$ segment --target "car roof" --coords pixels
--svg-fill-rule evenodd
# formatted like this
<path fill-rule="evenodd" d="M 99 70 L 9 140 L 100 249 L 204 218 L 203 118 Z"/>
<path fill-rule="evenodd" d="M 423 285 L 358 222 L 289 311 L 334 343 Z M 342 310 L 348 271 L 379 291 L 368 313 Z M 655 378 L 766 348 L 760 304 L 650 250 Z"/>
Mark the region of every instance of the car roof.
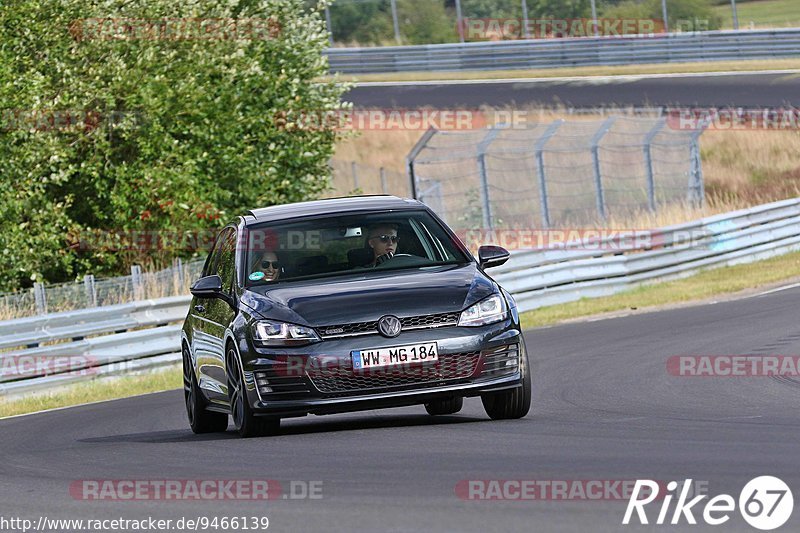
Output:
<path fill-rule="evenodd" d="M 341 197 L 278 205 L 250 210 L 245 217 L 249 224 L 259 223 L 301 217 L 349 212 L 412 209 L 425 208 L 424 204 L 416 200 L 401 198 L 390 195 L 363 195 L 361 196 Z"/>

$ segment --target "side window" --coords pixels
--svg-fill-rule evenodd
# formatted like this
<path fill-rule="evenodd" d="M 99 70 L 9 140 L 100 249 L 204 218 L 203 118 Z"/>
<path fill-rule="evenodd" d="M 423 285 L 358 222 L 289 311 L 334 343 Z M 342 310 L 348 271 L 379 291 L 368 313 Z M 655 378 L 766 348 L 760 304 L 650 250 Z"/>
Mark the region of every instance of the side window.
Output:
<path fill-rule="evenodd" d="M 235 272 L 236 232 L 233 228 L 227 228 L 221 236 L 218 244 L 220 248 L 219 259 L 217 267 L 217 273 L 221 279 L 223 293 L 230 293 L 232 290 Z"/>
<path fill-rule="evenodd" d="M 202 277 L 208 276 L 217 273 L 217 268 L 221 247 L 221 243 L 223 240 L 223 234 L 227 230 L 224 230 L 218 234 L 214 244 L 205 262 L 202 273 Z"/>

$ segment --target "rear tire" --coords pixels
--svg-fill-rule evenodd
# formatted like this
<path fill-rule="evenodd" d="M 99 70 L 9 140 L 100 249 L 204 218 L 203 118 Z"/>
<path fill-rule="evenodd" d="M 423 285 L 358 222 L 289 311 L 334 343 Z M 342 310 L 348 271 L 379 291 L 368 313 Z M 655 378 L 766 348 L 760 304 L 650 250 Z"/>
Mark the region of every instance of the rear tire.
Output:
<path fill-rule="evenodd" d="M 521 350 L 520 357 L 520 367 L 522 375 L 522 385 L 512 390 L 495 393 L 488 393 L 481 396 L 482 402 L 487 415 L 494 420 L 511 419 L 516 419 L 524 417 L 529 411 L 531 403 L 531 379 L 527 354 L 523 341 L 520 346 Z"/>
<path fill-rule="evenodd" d="M 206 406 L 207 404 L 197 384 L 193 366 L 189 354 L 188 349 L 184 346 L 183 351 L 183 379 L 185 402 L 190 426 L 194 434 L 201 434 L 227 431 L 228 424 L 228 417 L 226 414 L 207 411 Z"/>
<path fill-rule="evenodd" d="M 448 415 L 457 413 L 463 408 L 463 397 L 451 397 L 426 403 L 425 406 L 426 411 L 431 415 Z"/>
<path fill-rule="evenodd" d="M 249 403 L 242 377 L 242 372 L 238 362 L 238 358 L 233 347 L 229 345 L 226 360 L 228 383 L 228 390 L 231 413 L 234 425 L 241 437 L 247 438 L 274 435 L 278 433 L 280 426 L 280 418 L 255 416 Z"/>

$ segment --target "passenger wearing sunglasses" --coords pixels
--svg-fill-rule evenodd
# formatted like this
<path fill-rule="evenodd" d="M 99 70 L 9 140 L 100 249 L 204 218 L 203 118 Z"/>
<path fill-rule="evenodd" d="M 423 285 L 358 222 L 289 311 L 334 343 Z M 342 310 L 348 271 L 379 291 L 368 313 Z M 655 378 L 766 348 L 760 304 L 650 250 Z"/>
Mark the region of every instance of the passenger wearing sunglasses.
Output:
<path fill-rule="evenodd" d="M 367 243 L 373 252 L 373 261 L 369 266 L 377 266 L 381 264 L 385 261 L 392 258 L 396 252 L 398 243 L 397 227 L 393 225 L 380 225 L 372 227 L 369 231 Z"/>
<path fill-rule="evenodd" d="M 268 251 L 262 253 L 261 257 L 254 266 L 253 271 L 256 272 L 263 272 L 263 277 L 259 276 L 260 280 L 267 281 L 276 281 L 280 276 L 281 270 L 281 264 L 275 252 Z"/>

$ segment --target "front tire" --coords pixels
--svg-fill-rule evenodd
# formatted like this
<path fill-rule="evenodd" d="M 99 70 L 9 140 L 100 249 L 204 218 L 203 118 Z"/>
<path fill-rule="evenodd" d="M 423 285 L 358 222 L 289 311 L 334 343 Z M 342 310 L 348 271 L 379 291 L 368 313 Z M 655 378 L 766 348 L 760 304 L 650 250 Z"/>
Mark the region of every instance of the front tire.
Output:
<path fill-rule="evenodd" d="M 531 403 L 531 379 L 528 359 L 526 350 L 523 341 L 520 346 L 521 350 L 520 357 L 520 367 L 522 375 L 522 385 L 512 390 L 495 393 L 489 393 L 481 396 L 482 402 L 487 415 L 494 420 L 511 419 L 518 419 L 524 417 L 529 411 Z"/>
<path fill-rule="evenodd" d="M 247 438 L 264 436 L 277 434 L 280 427 L 280 418 L 255 416 L 249 404 L 241 370 L 236 353 L 233 347 L 229 347 L 226 360 L 229 399 L 231 412 L 234 424 L 240 436 Z"/>
<path fill-rule="evenodd" d="M 184 346 L 182 351 L 183 369 L 183 381 L 185 401 L 189 423 L 193 433 L 198 434 L 221 432 L 226 431 L 228 426 L 228 416 L 222 413 L 211 412 L 206 410 L 206 402 L 198 386 L 188 349 Z"/>
<path fill-rule="evenodd" d="M 463 408 L 463 397 L 451 397 L 426 403 L 425 406 L 426 411 L 431 415 L 448 415 L 457 413 Z"/>

